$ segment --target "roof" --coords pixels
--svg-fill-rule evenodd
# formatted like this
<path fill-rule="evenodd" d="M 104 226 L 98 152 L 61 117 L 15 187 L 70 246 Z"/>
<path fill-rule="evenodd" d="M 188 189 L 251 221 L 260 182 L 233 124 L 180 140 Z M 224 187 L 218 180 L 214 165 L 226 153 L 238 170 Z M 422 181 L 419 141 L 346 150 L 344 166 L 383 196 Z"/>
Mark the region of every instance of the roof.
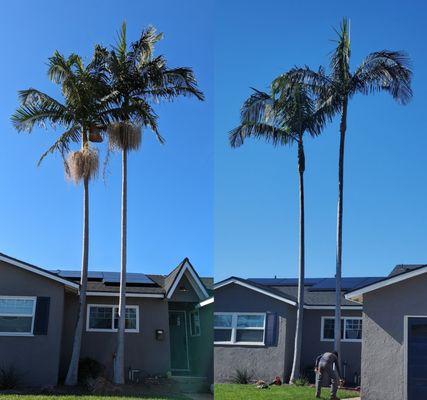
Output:
<path fill-rule="evenodd" d="M 0 253 L 0 260 L 9 264 L 41 276 L 43 276 L 47 278 L 58 282 L 62 284 L 67 287 L 74 289 L 78 289 L 79 285 L 54 273 L 40 267 L 34 265 L 15 258 L 9 256 L 3 253 Z"/>
<path fill-rule="evenodd" d="M 206 299 L 212 290 L 213 282 L 213 278 L 208 277 L 204 278 L 199 277 L 187 258 L 186 257 L 169 275 L 147 274 L 129 272 L 127 276 L 126 294 L 130 297 L 153 297 L 164 298 L 169 288 L 169 282 L 171 277 L 176 278 L 182 267 L 188 264 L 192 270 L 206 294 Z M 17 259 L 4 254 L 0 252 L 0 260 L 12 265 L 45 277 L 61 283 L 68 287 L 78 290 L 80 286 L 80 280 L 81 272 L 77 270 L 60 269 L 50 270 L 39 267 Z M 111 295 L 115 296 L 119 294 L 120 286 L 120 273 L 109 271 L 94 271 L 92 270 L 88 272 L 88 295 L 96 296 Z"/>
<path fill-rule="evenodd" d="M 165 277 L 164 282 L 165 282 L 164 287 L 166 292 L 166 296 L 169 300 L 172 297 L 177 287 L 178 283 L 184 275 L 186 275 L 194 289 L 196 293 L 201 300 L 207 299 L 209 296 L 208 292 L 204 284 L 199 276 L 193 267 L 188 258 L 185 258 L 170 274 Z"/>
<path fill-rule="evenodd" d="M 232 283 L 240 285 L 293 305 L 297 305 L 298 287 L 298 278 L 254 278 L 244 279 L 233 276 L 214 285 L 215 290 Z M 307 278 L 304 282 L 304 307 L 308 309 L 335 307 L 335 278 Z M 352 277 L 348 278 L 342 278 L 342 290 L 341 303 L 343 307 L 358 309 L 361 307 L 355 302 L 345 298 L 345 292 L 362 284 L 375 282 L 384 278 L 380 277 Z"/>
<path fill-rule="evenodd" d="M 363 303 L 363 295 L 366 293 L 383 288 L 408 279 L 427 273 L 427 264 L 411 264 L 405 265 L 397 265 L 388 276 L 379 280 L 356 287 L 351 290 L 345 295 L 346 299 L 361 303 Z"/>

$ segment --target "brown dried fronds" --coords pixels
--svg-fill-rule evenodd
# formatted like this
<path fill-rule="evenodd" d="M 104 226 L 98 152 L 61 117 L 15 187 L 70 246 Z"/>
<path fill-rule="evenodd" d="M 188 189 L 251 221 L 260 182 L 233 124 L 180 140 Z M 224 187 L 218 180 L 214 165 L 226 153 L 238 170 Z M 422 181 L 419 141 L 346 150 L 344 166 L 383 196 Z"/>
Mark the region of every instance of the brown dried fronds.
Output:
<path fill-rule="evenodd" d="M 115 150 L 117 149 L 129 151 L 130 150 L 136 150 L 140 147 L 142 134 L 140 126 L 132 124 L 128 122 L 118 122 L 110 125 L 107 130 L 108 135 L 109 139 L 109 145 L 110 149 Z"/>
<path fill-rule="evenodd" d="M 67 173 L 68 177 L 76 183 L 85 178 L 91 179 L 97 176 L 99 163 L 98 150 L 86 147 L 84 149 L 70 153 L 67 159 Z"/>

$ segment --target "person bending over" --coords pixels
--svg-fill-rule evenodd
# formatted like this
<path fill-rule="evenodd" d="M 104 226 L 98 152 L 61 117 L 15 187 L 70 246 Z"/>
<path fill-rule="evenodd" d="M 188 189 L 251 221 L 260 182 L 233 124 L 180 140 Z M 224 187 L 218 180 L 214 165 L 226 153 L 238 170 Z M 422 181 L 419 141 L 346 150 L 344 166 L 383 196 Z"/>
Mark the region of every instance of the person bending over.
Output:
<path fill-rule="evenodd" d="M 316 381 L 316 398 L 320 398 L 323 377 L 326 373 L 331 381 L 331 400 L 340 400 L 337 396 L 338 385 L 340 384 L 341 378 L 341 373 L 338 360 L 338 354 L 335 350 L 334 352 L 327 352 L 323 354 L 318 356 L 315 363 Z"/>

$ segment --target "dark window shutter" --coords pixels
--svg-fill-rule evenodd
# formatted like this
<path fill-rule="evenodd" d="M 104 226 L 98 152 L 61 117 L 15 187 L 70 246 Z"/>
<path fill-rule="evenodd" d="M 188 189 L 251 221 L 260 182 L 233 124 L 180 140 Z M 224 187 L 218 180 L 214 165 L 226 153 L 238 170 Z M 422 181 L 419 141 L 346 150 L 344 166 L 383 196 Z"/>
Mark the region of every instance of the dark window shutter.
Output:
<path fill-rule="evenodd" d="M 277 346 L 278 332 L 278 320 L 277 313 L 267 313 L 266 318 L 266 323 L 265 342 L 266 346 Z"/>
<path fill-rule="evenodd" d="M 37 297 L 37 301 L 35 314 L 34 327 L 33 331 L 34 335 L 47 335 L 48 331 L 49 316 L 50 302 L 50 297 Z"/>

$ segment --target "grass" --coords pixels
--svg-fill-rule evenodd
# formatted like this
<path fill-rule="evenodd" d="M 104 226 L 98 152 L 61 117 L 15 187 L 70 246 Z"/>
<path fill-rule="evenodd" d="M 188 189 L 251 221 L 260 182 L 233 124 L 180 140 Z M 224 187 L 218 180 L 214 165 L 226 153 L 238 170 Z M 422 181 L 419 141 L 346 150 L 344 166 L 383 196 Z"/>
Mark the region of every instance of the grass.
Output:
<path fill-rule="evenodd" d="M 155 397 L 135 396 L 115 396 L 83 395 L 84 396 L 76 395 L 19 395 L 15 394 L 5 395 L 0 394 L 0 400 L 50 400 L 54 399 L 57 400 L 99 400 L 103 399 L 114 400 L 142 400 L 140 399 L 149 400 L 188 400 L 188 397 L 171 397 L 159 396 Z"/>
<path fill-rule="evenodd" d="M 215 384 L 215 400 L 287 400 L 311 400 L 315 399 L 315 389 L 309 386 L 301 387 L 285 385 L 281 386 L 273 386 L 268 389 L 259 389 L 252 385 L 226 384 Z M 358 392 L 339 390 L 337 396 L 341 399 L 359 397 Z M 321 399 L 328 400 L 330 395 L 330 390 L 323 387 Z"/>

